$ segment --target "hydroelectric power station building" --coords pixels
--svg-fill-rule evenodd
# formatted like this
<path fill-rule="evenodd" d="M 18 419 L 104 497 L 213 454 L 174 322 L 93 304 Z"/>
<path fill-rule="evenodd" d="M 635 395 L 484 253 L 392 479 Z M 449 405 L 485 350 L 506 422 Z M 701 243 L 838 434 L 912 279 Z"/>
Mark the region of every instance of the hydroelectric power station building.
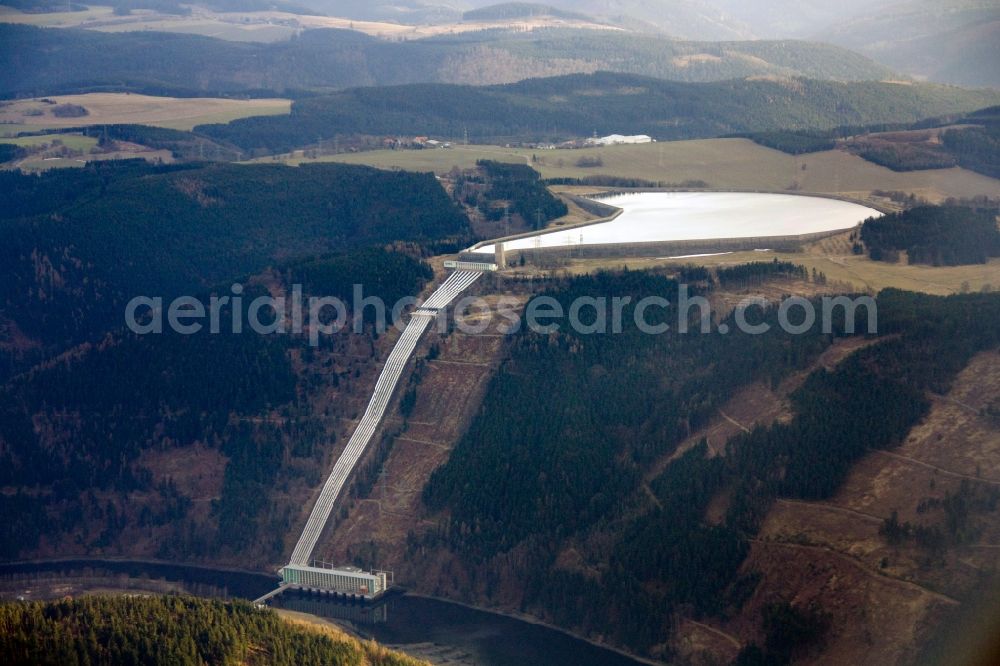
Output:
<path fill-rule="evenodd" d="M 342 595 L 350 597 L 373 599 L 385 593 L 391 583 L 391 574 L 381 571 L 367 572 L 355 567 L 334 567 L 317 562 L 317 566 L 309 566 L 289 564 L 281 569 L 282 585 L 310 592 Z"/>

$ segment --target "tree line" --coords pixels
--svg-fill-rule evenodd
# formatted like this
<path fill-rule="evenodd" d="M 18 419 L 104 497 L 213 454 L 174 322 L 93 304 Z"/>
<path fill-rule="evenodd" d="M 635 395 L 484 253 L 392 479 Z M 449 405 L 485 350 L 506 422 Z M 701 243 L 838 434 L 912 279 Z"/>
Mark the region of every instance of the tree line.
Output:
<path fill-rule="evenodd" d="M 990 206 L 979 208 L 946 205 L 942 206 L 918 206 L 904 211 L 866 220 L 861 229 L 860 238 L 872 259 L 893 262 L 897 261 L 901 252 L 906 252 L 909 263 L 948 266 L 985 263 L 992 257 L 1000 256 L 1000 231 L 997 226 L 998 209 Z"/>

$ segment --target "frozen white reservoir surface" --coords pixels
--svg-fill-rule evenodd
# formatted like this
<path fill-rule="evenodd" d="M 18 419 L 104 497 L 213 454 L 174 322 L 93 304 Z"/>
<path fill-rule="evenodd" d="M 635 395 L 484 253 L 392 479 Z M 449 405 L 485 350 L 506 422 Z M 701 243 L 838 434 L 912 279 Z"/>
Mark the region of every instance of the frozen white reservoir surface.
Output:
<path fill-rule="evenodd" d="M 851 228 L 868 218 L 881 216 L 880 211 L 857 204 L 827 198 L 779 194 L 687 192 L 646 192 L 626 194 L 600 199 L 604 203 L 623 209 L 622 214 L 612 221 L 568 230 L 553 231 L 504 243 L 507 250 L 584 245 L 797 235 Z M 494 245 L 476 248 L 476 252 L 494 252 Z"/>

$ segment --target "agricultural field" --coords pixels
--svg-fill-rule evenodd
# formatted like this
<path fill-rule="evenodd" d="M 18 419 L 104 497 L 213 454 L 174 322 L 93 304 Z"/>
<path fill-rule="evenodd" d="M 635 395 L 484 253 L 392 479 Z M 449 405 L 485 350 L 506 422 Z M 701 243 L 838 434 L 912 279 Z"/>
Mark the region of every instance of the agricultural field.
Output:
<path fill-rule="evenodd" d="M 90 6 L 87 10 L 77 12 L 24 13 L 9 7 L 0 7 L 0 22 L 54 28 L 74 28 L 110 32 L 152 31 L 195 34 L 231 41 L 273 42 L 289 39 L 299 29 L 294 15 L 275 12 L 221 14 L 194 7 L 189 16 L 166 14 L 151 10 L 134 10 L 126 16 L 115 15 L 111 6 Z"/>
<path fill-rule="evenodd" d="M 486 145 L 471 145 L 469 146 L 455 146 L 451 149 L 417 150 L 379 150 L 321 156 L 314 158 L 306 156 L 303 151 L 296 151 L 291 154 L 258 158 L 254 162 L 271 162 L 276 161 L 295 166 L 305 163 L 318 162 L 336 162 L 366 165 L 389 170 L 398 169 L 443 174 L 455 167 L 462 169 L 475 167 L 478 160 L 485 159 L 513 163 L 530 163 L 531 151 L 526 150 Z"/>
<path fill-rule="evenodd" d="M 89 29 L 106 32 L 153 31 L 197 34 L 232 41 L 274 42 L 288 39 L 302 29 L 349 29 L 375 37 L 390 39 L 418 39 L 437 35 L 479 31 L 499 28 L 525 31 L 556 27 L 604 30 L 620 30 L 611 26 L 580 19 L 543 16 L 502 20 L 482 20 L 420 25 L 409 25 L 388 22 L 355 20 L 329 16 L 298 14 L 276 11 L 236 12 L 217 12 L 201 7 L 190 7 L 191 13 L 186 16 L 161 13 L 154 10 L 134 10 L 127 16 L 116 16 L 111 6 L 92 6 L 81 12 L 25 13 L 9 7 L 0 7 L 0 23 L 14 23 L 47 27 L 65 27 Z"/>
<path fill-rule="evenodd" d="M 763 258 L 777 257 L 779 261 L 790 261 L 825 274 L 830 281 L 851 284 L 855 290 L 875 292 L 889 287 L 940 295 L 944 295 L 968 291 L 995 290 L 1000 289 L 1000 259 L 992 259 L 988 264 L 947 267 L 936 267 L 925 265 L 894 264 L 872 260 L 864 256 L 849 254 L 828 254 L 808 251 L 804 253 L 767 253 Z M 761 253 L 750 252 L 697 259 L 698 263 L 707 266 L 745 263 L 762 260 Z"/>
<path fill-rule="evenodd" d="M 68 148 L 72 150 L 88 151 L 97 145 L 97 139 L 79 134 L 48 134 L 20 137 L 13 137 L 0 139 L 0 143 L 11 144 L 23 147 L 32 147 L 47 144 L 51 145 L 53 142 L 58 141 Z"/>
<path fill-rule="evenodd" d="M 163 97 L 123 93 L 90 93 L 78 95 L 65 95 L 12 101 L 0 105 L 0 134 L 13 135 L 20 131 L 74 127 L 102 124 L 142 124 L 181 130 L 190 130 L 196 125 L 210 123 L 224 123 L 240 118 L 262 115 L 279 115 L 289 113 L 291 101 L 284 99 L 253 99 L 243 100 L 212 98 L 185 98 Z M 86 110 L 86 114 L 75 117 L 57 117 L 52 110 L 63 105 L 79 106 Z"/>
<path fill-rule="evenodd" d="M 141 158 L 154 163 L 170 163 L 176 161 L 170 150 L 149 148 L 138 144 L 123 142 L 115 142 L 112 146 L 97 150 L 98 142 L 97 138 L 71 133 L 58 133 L 8 138 L 0 138 L 0 144 L 12 144 L 29 149 L 30 155 L 5 164 L 3 168 L 16 168 L 25 171 L 38 172 L 58 168 L 75 168 L 82 167 L 92 161 Z"/>
<path fill-rule="evenodd" d="M 114 19 L 113 9 L 109 6 L 89 6 L 85 11 L 71 12 L 26 13 L 9 6 L 0 6 L 0 23 L 11 23 L 44 27 L 81 27 L 90 22 Z"/>
<path fill-rule="evenodd" d="M 64 158 L 54 157 L 52 158 L 46 158 L 28 159 L 21 162 L 17 165 L 21 170 L 34 172 L 60 168 L 77 168 L 85 166 L 86 160 L 79 158 Z"/>
<path fill-rule="evenodd" d="M 910 192 L 935 203 L 949 197 L 1000 196 L 1000 181 L 960 168 L 905 172 L 895 172 L 842 151 L 828 151 L 800 156 L 793 156 L 741 139 L 709 139 L 572 150 L 533 150 L 492 146 L 456 146 L 450 149 L 399 151 L 384 150 L 322 157 L 318 159 L 388 168 L 445 173 L 454 166 L 471 167 L 479 159 L 530 163 L 546 178 L 580 178 L 603 175 L 679 184 L 699 179 L 715 190 L 801 191 L 844 195 L 865 200 L 873 190 L 896 190 Z M 299 153 L 284 160 L 295 165 L 306 160 Z M 577 166 L 599 162 L 598 166 Z"/>
<path fill-rule="evenodd" d="M 265 21 L 246 23 L 210 18 L 188 18 L 172 16 L 159 17 L 153 16 L 148 18 L 142 17 L 128 21 L 112 22 L 92 28 L 102 32 L 123 32 L 152 31 L 198 35 L 236 42 L 262 42 L 267 43 L 288 40 L 299 30 L 292 25 L 275 24 Z"/>

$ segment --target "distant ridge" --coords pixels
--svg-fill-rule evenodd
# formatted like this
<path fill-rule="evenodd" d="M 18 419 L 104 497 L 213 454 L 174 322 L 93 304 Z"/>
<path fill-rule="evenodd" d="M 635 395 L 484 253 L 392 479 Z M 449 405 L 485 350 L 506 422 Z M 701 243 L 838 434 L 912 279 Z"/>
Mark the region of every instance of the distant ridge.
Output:
<path fill-rule="evenodd" d="M 467 130 L 475 141 L 548 140 L 590 136 L 595 130 L 600 134 L 646 134 L 664 140 L 720 137 L 730 133 L 788 129 L 831 129 L 838 126 L 917 121 L 932 116 L 970 111 L 1000 102 L 1000 92 L 963 90 L 951 87 L 925 84 L 902 85 L 876 82 L 841 83 L 797 78 L 718 81 L 711 83 L 687 83 L 609 72 L 524 80 L 510 85 L 478 86 L 431 84 L 358 88 L 295 102 L 289 116 L 244 119 L 225 125 L 202 126 L 194 130 L 252 151 L 283 152 L 315 142 L 317 138 L 346 134 L 399 136 L 418 135 L 458 139 Z"/>
<path fill-rule="evenodd" d="M 497 4 L 465 12 L 461 18 L 465 21 L 483 21 L 528 18 L 545 16 L 578 21 L 596 22 L 594 19 L 584 14 L 560 9 L 549 5 L 534 3 L 511 2 Z"/>
<path fill-rule="evenodd" d="M 1000 4 L 990 0 L 909 0 L 832 26 L 812 36 L 860 52 L 902 72 L 921 78 L 960 85 L 1000 87 Z"/>
<path fill-rule="evenodd" d="M 0 24 L 0 41 L 11 55 L 11 67 L 0 68 L 0 98 L 111 90 L 182 96 L 213 96 L 235 94 L 269 97 L 295 95 L 288 91 L 329 92 L 350 87 L 426 83 L 502 84 L 532 78 L 600 71 L 617 71 L 671 80 L 701 82 L 764 76 L 858 81 L 899 78 L 892 70 L 856 53 L 825 44 L 796 41 L 681 42 L 647 34 L 587 29 L 548 29 L 528 34 L 501 30 L 400 42 L 383 41 L 351 30 L 307 30 L 293 40 L 268 44 L 225 41 L 204 36 L 153 32 L 104 33 L 93 31 Z"/>

